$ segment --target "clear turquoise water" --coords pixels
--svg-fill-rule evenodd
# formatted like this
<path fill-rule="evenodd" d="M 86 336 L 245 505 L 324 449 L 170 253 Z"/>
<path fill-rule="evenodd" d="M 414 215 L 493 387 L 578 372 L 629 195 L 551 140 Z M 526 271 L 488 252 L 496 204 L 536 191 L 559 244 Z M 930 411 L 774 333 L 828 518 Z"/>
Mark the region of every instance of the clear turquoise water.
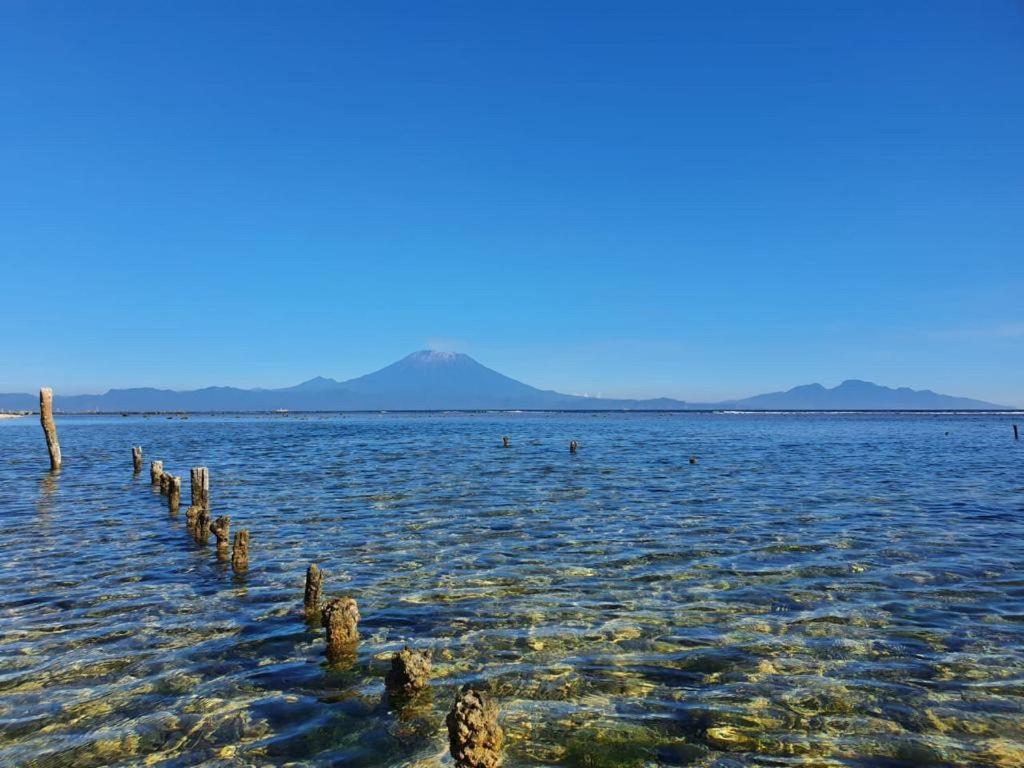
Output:
<path fill-rule="evenodd" d="M 507 738 L 506 765 L 627 766 L 1020 766 L 1024 759 L 1024 443 L 1014 443 L 1008 415 L 465 414 L 152 418 L 68 417 L 58 421 L 66 467 L 51 477 L 37 419 L 0 422 L 0 765 L 196 765 L 434 766 L 447 763 L 443 718 L 459 685 L 474 681 L 499 699 Z M 213 510 L 252 532 L 251 569 L 241 578 L 191 539 L 148 482 L 149 459 L 186 478 L 191 465 L 209 466 Z M 315 560 L 327 571 L 327 593 L 354 595 L 363 616 L 358 655 L 331 667 L 324 660 L 322 631 L 301 619 L 304 571 Z M 381 699 L 389 655 L 404 644 L 433 650 L 435 677 L 430 693 L 397 710 Z M 143 444 L 148 470 L 133 478 L 130 445 Z"/>

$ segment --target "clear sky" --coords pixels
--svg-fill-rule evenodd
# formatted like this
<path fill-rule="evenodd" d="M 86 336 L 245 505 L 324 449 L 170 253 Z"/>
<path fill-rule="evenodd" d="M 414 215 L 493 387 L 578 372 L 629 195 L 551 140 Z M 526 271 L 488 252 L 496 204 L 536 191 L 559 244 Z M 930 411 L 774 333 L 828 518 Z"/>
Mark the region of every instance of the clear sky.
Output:
<path fill-rule="evenodd" d="M 424 347 L 456 349 L 527 383 L 573 393 L 714 399 L 855 377 L 1024 405 L 1024 9 L 1014 0 L 946 2 L 463 2 L 269 3 L 3 0 L 0 11 L 0 391 L 31 391 L 44 383 L 70 394 L 115 386 L 288 385 L 318 374 L 340 378 L 362 374 Z"/>

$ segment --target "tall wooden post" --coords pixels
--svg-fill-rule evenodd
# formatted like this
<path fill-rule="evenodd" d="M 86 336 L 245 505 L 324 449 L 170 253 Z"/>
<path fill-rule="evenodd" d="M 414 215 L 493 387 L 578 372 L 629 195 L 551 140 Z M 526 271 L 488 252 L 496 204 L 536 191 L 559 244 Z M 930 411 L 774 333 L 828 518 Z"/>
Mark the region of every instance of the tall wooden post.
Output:
<path fill-rule="evenodd" d="M 52 410 L 53 392 L 51 388 L 42 387 L 40 391 L 40 420 L 44 433 L 50 458 L 51 471 L 56 471 L 60 469 L 62 462 L 61 452 Z"/>
<path fill-rule="evenodd" d="M 153 460 L 150 467 L 151 483 L 155 485 L 160 484 L 160 479 L 163 473 L 163 460 Z"/>
<path fill-rule="evenodd" d="M 168 509 L 171 514 L 177 514 L 179 510 L 182 477 L 178 476 L 170 476 L 168 483 Z"/>
<path fill-rule="evenodd" d="M 143 454 L 141 446 L 132 446 L 132 454 L 134 473 L 137 474 L 141 473 L 143 465 Z"/>
<path fill-rule="evenodd" d="M 191 492 L 191 505 L 200 508 L 209 508 L 209 473 L 207 467 L 193 467 L 190 474 Z"/>

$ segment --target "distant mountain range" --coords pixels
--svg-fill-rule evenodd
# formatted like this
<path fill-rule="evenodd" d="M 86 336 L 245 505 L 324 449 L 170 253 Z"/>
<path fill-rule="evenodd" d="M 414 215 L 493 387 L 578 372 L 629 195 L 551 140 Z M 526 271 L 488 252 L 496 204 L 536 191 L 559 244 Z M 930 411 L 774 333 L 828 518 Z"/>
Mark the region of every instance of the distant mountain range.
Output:
<path fill-rule="evenodd" d="M 1003 406 L 978 400 L 941 394 L 928 390 L 914 390 L 906 387 L 891 388 L 860 380 L 850 379 L 832 388 L 826 388 L 820 384 L 801 385 L 783 392 L 768 393 L 714 406 L 719 407 L 758 410 L 996 410 L 1012 410 L 1011 406 Z"/>
<path fill-rule="evenodd" d="M 638 400 L 585 397 L 538 389 L 487 368 L 465 354 L 421 350 L 376 372 L 343 382 L 318 376 L 295 386 L 277 389 L 244 389 L 228 387 L 210 387 L 186 392 L 151 388 L 115 389 L 96 395 L 55 396 L 55 408 L 67 412 L 215 411 L 330 410 L 450 410 L 505 409 L 566 410 L 661 410 L 702 409 L 803 410 L 1000 410 L 1008 407 L 966 398 L 943 395 L 927 390 L 895 389 L 852 379 L 830 389 L 817 384 L 796 387 L 790 390 L 719 403 L 691 403 L 668 398 Z M 0 394 L 0 410 L 32 410 L 38 407 L 37 394 Z"/>

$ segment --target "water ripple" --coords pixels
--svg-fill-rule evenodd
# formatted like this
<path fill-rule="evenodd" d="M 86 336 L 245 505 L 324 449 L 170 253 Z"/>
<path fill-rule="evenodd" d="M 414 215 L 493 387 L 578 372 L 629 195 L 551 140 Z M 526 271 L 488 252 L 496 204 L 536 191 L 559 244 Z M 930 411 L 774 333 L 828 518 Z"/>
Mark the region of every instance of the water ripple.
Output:
<path fill-rule="evenodd" d="M 1024 766 L 1024 519 L 1023 452 L 1011 439 L 1005 415 L 409 414 L 336 416 L 144 418 L 65 417 L 58 422 L 66 466 L 50 476 L 38 425 L 28 420 L 0 421 L 0 764 L 25 766 L 270 765 L 431 766 L 447 764 L 443 718 L 458 685 L 485 684 L 501 702 L 509 766 Z M 131 444 L 187 480 L 189 466 L 209 466 L 213 510 L 252 532 L 251 571 L 242 577 L 189 537 L 144 476 L 131 477 Z M 302 620 L 304 567 L 313 560 L 325 568 L 328 593 L 356 595 L 363 617 L 358 653 L 328 666 L 320 627 Z M 390 654 L 406 644 L 433 652 L 432 689 L 397 710 L 382 695 Z"/>

